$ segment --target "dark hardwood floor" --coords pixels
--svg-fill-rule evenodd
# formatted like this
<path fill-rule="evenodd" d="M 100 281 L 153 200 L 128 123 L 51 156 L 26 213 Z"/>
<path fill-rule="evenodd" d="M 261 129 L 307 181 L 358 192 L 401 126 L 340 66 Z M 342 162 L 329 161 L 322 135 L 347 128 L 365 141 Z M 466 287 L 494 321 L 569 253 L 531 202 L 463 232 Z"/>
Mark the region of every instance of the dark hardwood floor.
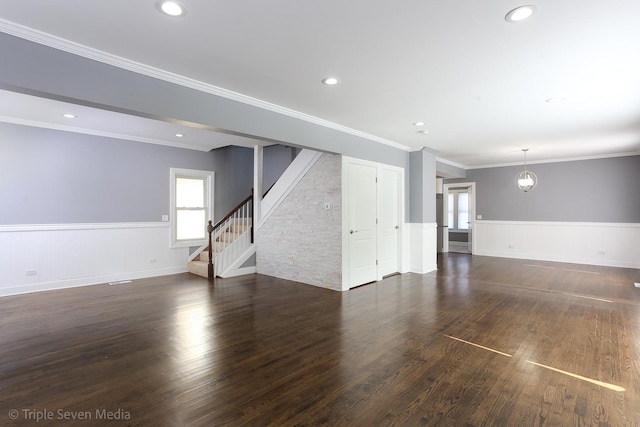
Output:
<path fill-rule="evenodd" d="M 438 273 L 399 275 L 342 293 L 259 275 L 217 280 L 214 285 L 199 277 L 185 274 L 142 280 L 119 286 L 101 285 L 0 298 L 0 426 L 109 425 L 162 426 L 256 425 L 405 426 L 640 426 L 640 290 L 632 285 L 640 280 L 640 270 L 448 254 L 440 258 Z"/>

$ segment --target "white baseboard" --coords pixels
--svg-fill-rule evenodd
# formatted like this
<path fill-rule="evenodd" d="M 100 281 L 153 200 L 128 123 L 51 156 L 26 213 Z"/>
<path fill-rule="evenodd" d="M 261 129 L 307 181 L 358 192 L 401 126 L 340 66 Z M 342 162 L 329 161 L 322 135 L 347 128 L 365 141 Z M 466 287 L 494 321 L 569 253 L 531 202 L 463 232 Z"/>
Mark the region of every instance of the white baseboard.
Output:
<path fill-rule="evenodd" d="M 129 273 L 124 273 L 109 275 L 63 280 L 52 282 L 43 282 L 26 285 L 21 285 L 13 287 L 7 287 L 0 289 L 0 297 L 21 294 L 46 291 L 69 288 L 105 284 L 111 282 L 126 280 L 132 280 L 163 276 L 188 272 L 186 267 L 176 267 L 154 270 L 140 271 Z"/>
<path fill-rule="evenodd" d="M 228 278 L 235 277 L 243 275 L 255 274 L 257 271 L 256 266 L 251 266 L 249 267 L 239 268 L 227 271 L 224 275 L 220 275 L 221 278 Z"/>

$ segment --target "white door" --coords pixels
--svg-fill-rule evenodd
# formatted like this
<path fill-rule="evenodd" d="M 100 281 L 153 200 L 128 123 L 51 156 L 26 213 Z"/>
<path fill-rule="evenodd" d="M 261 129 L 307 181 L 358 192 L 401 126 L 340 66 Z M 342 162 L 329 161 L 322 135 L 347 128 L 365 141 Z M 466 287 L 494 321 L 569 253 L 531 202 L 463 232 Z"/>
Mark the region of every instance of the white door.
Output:
<path fill-rule="evenodd" d="M 348 219 L 349 283 L 349 288 L 377 280 L 376 251 L 377 246 L 376 225 L 376 207 L 377 203 L 376 178 L 376 167 L 351 163 L 348 168 Z"/>
<path fill-rule="evenodd" d="M 381 168 L 378 177 L 378 210 L 379 214 L 378 221 L 378 275 L 381 277 L 400 271 L 400 227 L 401 226 L 399 188 L 400 180 L 399 171 Z"/>

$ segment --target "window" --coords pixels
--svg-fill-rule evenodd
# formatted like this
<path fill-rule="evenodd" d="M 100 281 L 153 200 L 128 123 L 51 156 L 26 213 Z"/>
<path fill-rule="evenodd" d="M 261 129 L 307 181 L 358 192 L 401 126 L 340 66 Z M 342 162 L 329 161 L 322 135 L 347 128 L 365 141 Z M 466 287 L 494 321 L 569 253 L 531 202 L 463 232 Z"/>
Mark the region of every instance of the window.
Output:
<path fill-rule="evenodd" d="M 213 172 L 181 169 L 170 169 L 171 179 L 172 247 L 196 246 L 203 245 L 207 242 L 206 226 L 209 219 L 213 219 Z"/>
<path fill-rule="evenodd" d="M 469 226 L 469 193 L 466 191 L 461 191 L 453 190 L 448 193 L 447 208 L 448 206 L 448 228 L 454 230 L 468 230 Z"/>
<path fill-rule="evenodd" d="M 469 227 L 469 194 L 466 192 L 457 193 L 458 198 L 457 203 L 457 229 L 462 230 L 467 230 Z"/>

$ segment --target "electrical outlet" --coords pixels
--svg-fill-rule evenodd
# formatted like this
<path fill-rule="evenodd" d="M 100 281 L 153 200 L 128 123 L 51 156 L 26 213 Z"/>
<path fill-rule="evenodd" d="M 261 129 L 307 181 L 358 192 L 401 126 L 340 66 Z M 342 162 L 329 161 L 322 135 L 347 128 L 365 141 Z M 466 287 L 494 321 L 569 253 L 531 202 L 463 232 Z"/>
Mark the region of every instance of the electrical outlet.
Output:
<path fill-rule="evenodd" d="M 510 244 L 508 247 L 510 249 L 514 249 L 515 247 L 515 246 Z"/>
<path fill-rule="evenodd" d="M 37 270 L 26 270 L 26 275 L 29 276 L 33 276 L 37 275 Z"/>
<path fill-rule="evenodd" d="M 156 263 L 157 260 L 154 258 L 150 258 L 149 262 L 152 263 Z"/>
<path fill-rule="evenodd" d="M 169 216 L 167 215 L 162 215 L 162 217 L 161 217 L 163 222 L 168 222 L 169 220 Z"/>
<path fill-rule="evenodd" d="M 324 203 L 324 210 L 330 210 L 331 208 L 331 203 Z"/>

